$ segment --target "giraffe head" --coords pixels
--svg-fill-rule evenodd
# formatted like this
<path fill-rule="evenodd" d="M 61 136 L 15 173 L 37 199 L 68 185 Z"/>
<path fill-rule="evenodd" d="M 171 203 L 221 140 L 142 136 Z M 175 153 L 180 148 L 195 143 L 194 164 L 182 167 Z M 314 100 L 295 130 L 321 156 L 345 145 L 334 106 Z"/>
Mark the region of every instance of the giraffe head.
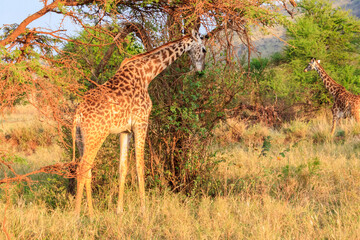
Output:
<path fill-rule="evenodd" d="M 189 47 L 188 52 L 192 62 L 195 68 L 195 70 L 199 72 L 204 70 L 205 66 L 205 61 L 206 49 L 204 45 L 204 37 L 202 37 L 199 33 L 194 30 L 192 30 L 192 32 L 191 36 L 192 42 Z"/>
<path fill-rule="evenodd" d="M 304 70 L 304 72 L 311 71 L 311 70 L 315 70 L 318 63 L 319 65 L 320 61 L 321 60 L 317 60 L 314 58 L 312 58 L 308 65 Z"/>

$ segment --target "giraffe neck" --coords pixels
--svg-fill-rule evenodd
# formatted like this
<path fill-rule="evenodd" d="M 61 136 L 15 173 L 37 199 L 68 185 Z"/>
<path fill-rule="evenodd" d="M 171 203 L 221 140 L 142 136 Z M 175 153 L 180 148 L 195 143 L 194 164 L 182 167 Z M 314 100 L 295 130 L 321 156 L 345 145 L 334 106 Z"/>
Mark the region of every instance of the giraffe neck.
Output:
<path fill-rule="evenodd" d="M 329 76 L 320 64 L 317 64 L 315 68 L 323 82 L 327 90 L 334 96 L 338 95 L 340 91 L 341 92 L 346 91 L 344 87 L 339 84 Z"/>
<path fill-rule="evenodd" d="M 137 55 L 129 59 L 125 60 L 126 62 L 121 65 L 119 71 L 127 67 L 132 67 L 138 71 L 141 82 L 142 80 L 147 87 L 153 79 L 167 67 L 172 63 L 185 52 L 188 51 L 193 40 L 191 39 L 190 34 L 180 39 L 166 44 L 146 53 Z"/>

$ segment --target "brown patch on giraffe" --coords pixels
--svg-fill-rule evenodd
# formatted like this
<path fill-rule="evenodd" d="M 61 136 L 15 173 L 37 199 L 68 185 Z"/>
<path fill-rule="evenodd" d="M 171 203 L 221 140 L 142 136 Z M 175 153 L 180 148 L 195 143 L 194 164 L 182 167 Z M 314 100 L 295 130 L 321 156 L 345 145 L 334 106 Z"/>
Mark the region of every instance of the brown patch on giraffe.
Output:
<path fill-rule="evenodd" d="M 147 73 L 151 73 L 153 70 L 153 66 L 150 62 L 148 65 L 148 68 L 146 70 Z"/>
<path fill-rule="evenodd" d="M 175 54 L 175 55 L 177 59 L 180 55 L 181 53 L 182 55 L 182 50 L 181 52 L 179 51 L 178 50 Z"/>
<path fill-rule="evenodd" d="M 134 77 L 133 73 L 131 71 L 130 73 L 129 71 L 128 76 L 130 79 Z"/>
<path fill-rule="evenodd" d="M 167 55 L 170 56 L 175 52 L 170 48 L 167 49 L 167 50 L 169 54 Z"/>
<path fill-rule="evenodd" d="M 156 58 L 153 60 L 154 65 L 157 65 L 161 63 L 160 59 Z"/>

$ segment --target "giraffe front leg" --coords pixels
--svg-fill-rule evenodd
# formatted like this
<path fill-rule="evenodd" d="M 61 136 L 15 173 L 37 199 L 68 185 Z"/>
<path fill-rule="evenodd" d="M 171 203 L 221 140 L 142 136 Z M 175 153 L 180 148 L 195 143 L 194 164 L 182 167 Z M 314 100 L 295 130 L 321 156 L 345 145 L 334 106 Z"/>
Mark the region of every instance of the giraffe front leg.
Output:
<path fill-rule="evenodd" d="M 95 141 L 91 141 L 88 139 L 84 143 L 84 152 L 80 163 L 77 172 L 77 189 L 75 205 L 75 212 L 78 216 L 80 214 L 82 197 L 84 188 L 85 186 L 90 218 L 91 217 L 92 219 L 94 215 L 91 186 L 92 176 L 91 170 L 92 172 L 93 163 L 97 153 L 107 135 L 104 133 L 97 135 Z"/>
<path fill-rule="evenodd" d="M 338 108 L 336 104 L 336 103 L 332 106 L 332 110 L 331 108 L 333 117 L 331 132 L 330 131 L 331 136 L 333 136 L 335 132 L 336 127 L 339 117 L 338 110 L 337 110 Z"/>
<path fill-rule="evenodd" d="M 357 106 L 355 106 L 355 110 L 353 114 L 354 117 L 356 121 L 355 126 L 358 128 L 360 125 L 360 108 Z"/>
<path fill-rule="evenodd" d="M 358 124 L 360 123 L 360 108 L 356 108 L 356 110 L 353 114 L 355 119 Z"/>
<path fill-rule="evenodd" d="M 119 192 L 117 208 L 117 214 L 119 214 L 123 212 L 123 203 L 124 189 L 128 165 L 127 167 L 128 149 L 130 134 L 128 133 L 121 133 L 120 136 L 120 153 L 119 174 Z"/>
<path fill-rule="evenodd" d="M 142 212 L 145 213 L 145 201 L 144 170 L 144 152 L 145 140 L 147 132 L 147 127 L 148 125 L 144 123 L 144 124 L 137 125 L 134 130 L 135 138 L 135 145 L 136 161 L 136 165 L 139 184 L 139 188 L 141 207 Z"/>
<path fill-rule="evenodd" d="M 331 133 L 330 133 L 332 137 L 334 135 L 336 127 L 337 122 L 337 118 L 335 116 L 333 119 Z"/>

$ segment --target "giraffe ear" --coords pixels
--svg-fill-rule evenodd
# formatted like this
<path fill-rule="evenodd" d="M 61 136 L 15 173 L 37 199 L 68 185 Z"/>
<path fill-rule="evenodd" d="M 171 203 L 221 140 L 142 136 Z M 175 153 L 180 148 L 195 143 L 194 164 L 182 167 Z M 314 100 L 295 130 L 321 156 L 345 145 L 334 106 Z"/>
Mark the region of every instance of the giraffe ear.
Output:
<path fill-rule="evenodd" d="M 317 60 L 318 63 L 320 63 L 320 60 Z"/>
<path fill-rule="evenodd" d="M 193 29 L 192 28 L 191 33 L 193 38 L 196 39 L 197 39 L 197 31 Z"/>

